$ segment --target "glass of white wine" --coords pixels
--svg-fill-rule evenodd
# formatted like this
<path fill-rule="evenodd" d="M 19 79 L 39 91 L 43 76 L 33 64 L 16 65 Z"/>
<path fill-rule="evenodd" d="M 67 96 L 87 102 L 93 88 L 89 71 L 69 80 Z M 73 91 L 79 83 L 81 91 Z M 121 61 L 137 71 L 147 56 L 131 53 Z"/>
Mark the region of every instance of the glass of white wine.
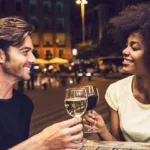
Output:
<path fill-rule="evenodd" d="M 65 107 L 66 110 L 69 115 L 73 117 L 80 117 L 86 112 L 87 106 L 88 105 L 87 102 L 88 102 L 87 99 L 87 94 L 85 89 L 80 87 L 76 88 L 70 88 L 66 89 L 66 96 L 64 101 Z"/>
<path fill-rule="evenodd" d="M 86 111 L 87 111 L 91 110 L 95 108 L 99 101 L 99 92 L 97 87 L 93 85 L 88 85 L 81 87 L 84 88 L 86 90 L 88 103 Z M 86 133 L 94 133 L 98 132 L 98 129 L 95 129 L 90 123 L 90 128 L 84 131 Z M 92 115 L 94 119 L 94 114 L 92 114 Z"/>

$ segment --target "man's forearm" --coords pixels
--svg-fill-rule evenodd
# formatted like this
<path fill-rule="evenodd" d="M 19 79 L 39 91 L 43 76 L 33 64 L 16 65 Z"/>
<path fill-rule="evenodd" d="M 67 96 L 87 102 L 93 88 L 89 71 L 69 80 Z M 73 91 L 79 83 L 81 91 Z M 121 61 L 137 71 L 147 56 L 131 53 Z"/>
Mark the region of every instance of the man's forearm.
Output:
<path fill-rule="evenodd" d="M 44 150 L 44 147 L 42 147 L 42 143 L 40 138 L 40 134 L 36 134 L 38 135 L 32 136 L 32 137 L 17 145 L 7 150 L 38 150 L 36 149 Z"/>

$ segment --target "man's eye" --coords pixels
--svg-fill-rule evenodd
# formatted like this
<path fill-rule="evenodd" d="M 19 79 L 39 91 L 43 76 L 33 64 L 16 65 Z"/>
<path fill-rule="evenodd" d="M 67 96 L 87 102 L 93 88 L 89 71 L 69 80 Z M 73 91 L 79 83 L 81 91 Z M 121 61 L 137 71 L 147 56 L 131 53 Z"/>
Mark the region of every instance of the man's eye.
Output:
<path fill-rule="evenodd" d="M 28 51 L 23 51 L 23 54 L 26 56 L 28 53 Z"/>

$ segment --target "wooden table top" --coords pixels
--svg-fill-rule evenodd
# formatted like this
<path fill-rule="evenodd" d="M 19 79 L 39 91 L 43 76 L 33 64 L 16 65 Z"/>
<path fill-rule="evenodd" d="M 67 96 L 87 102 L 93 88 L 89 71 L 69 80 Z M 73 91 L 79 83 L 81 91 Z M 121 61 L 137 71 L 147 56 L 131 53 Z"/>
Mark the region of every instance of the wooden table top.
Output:
<path fill-rule="evenodd" d="M 99 141 L 101 142 L 96 141 L 88 140 L 90 141 L 85 142 L 87 143 L 81 148 L 77 150 L 150 150 L 150 143 L 146 143 L 134 142 L 127 142 L 111 141 Z M 71 149 L 66 149 L 69 150 L 73 150 Z"/>

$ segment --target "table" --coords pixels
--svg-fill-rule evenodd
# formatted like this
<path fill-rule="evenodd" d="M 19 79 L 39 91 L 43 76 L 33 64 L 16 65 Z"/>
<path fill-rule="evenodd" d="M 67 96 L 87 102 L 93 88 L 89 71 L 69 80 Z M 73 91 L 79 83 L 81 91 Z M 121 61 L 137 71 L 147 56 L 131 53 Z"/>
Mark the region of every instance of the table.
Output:
<path fill-rule="evenodd" d="M 81 148 L 77 150 L 150 150 L 150 143 L 146 143 L 134 142 L 126 142 L 110 141 L 99 141 L 101 142 L 95 141 L 87 141 L 85 145 Z M 66 149 L 69 150 L 74 150 L 72 149 Z"/>

